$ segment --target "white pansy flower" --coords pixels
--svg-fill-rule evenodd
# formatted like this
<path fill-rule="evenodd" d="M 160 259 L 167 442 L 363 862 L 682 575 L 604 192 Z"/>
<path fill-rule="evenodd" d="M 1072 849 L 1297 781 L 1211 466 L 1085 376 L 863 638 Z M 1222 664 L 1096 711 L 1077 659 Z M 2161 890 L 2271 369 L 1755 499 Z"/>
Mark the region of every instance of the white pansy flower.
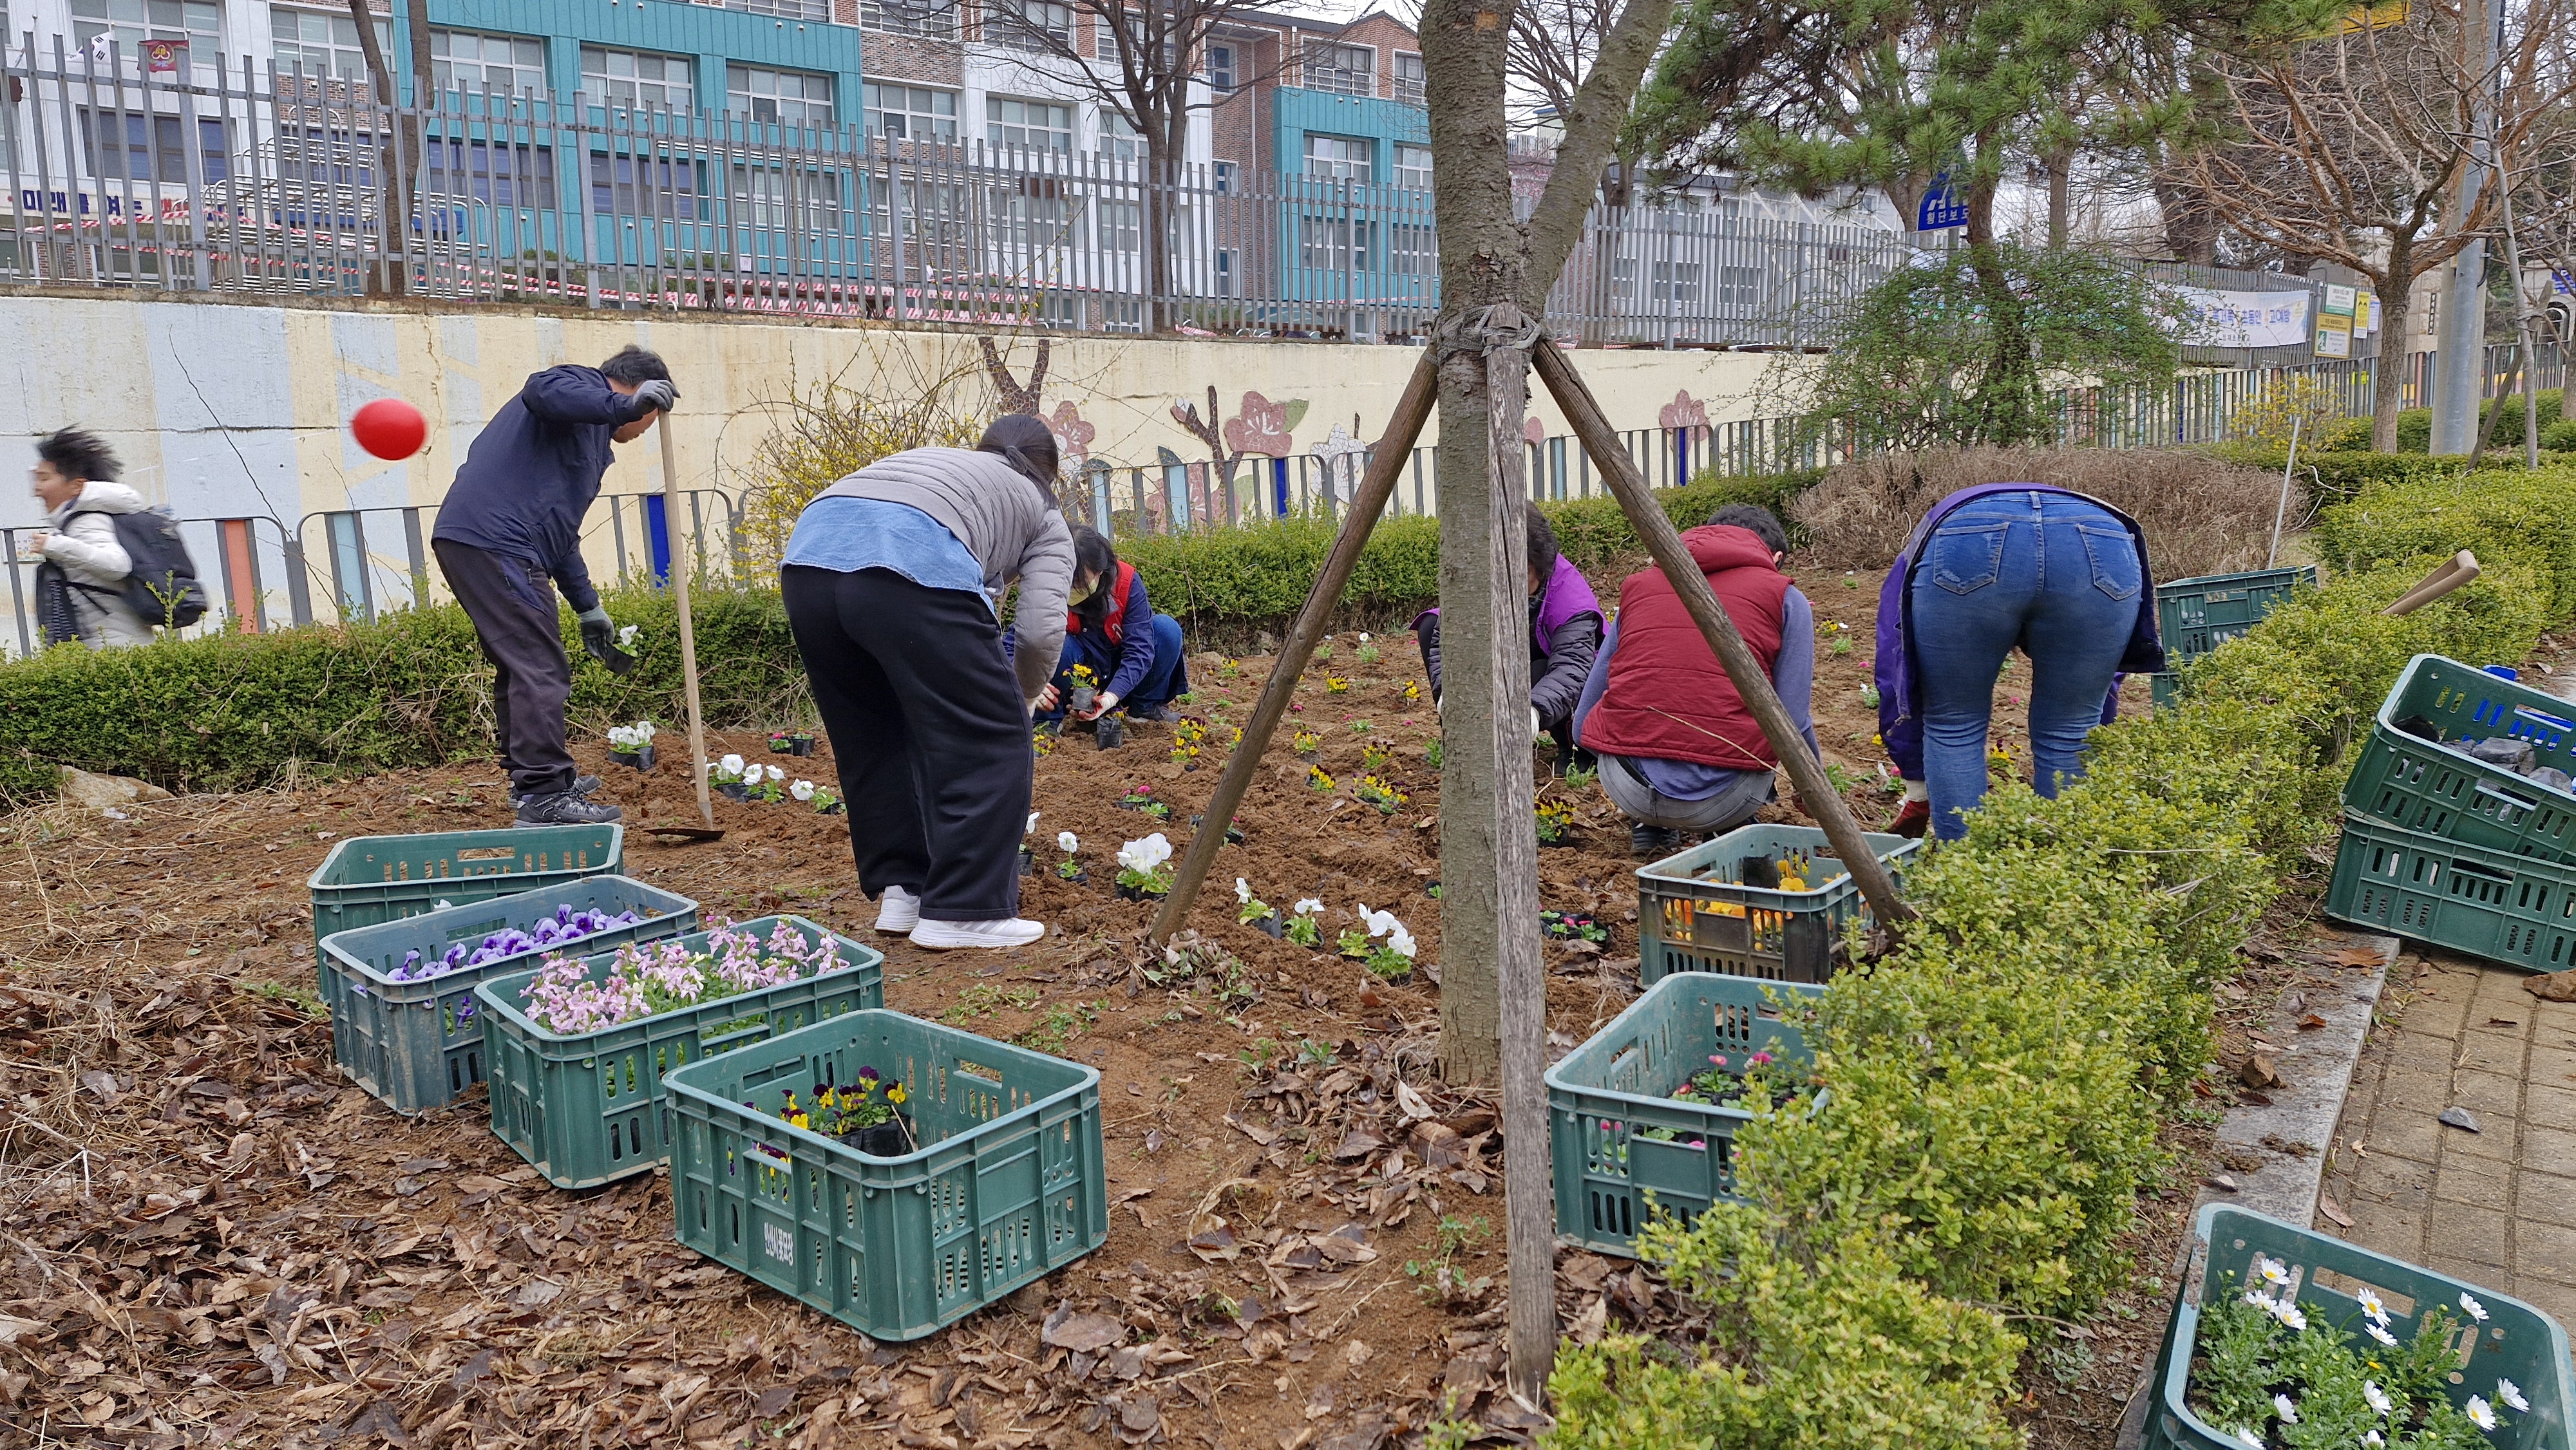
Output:
<path fill-rule="evenodd" d="M 743 771 L 744 759 L 738 754 L 727 754 L 721 758 L 718 763 L 721 770 L 730 774 L 739 774 Z"/>
<path fill-rule="evenodd" d="M 2483 1397 L 2472 1395 L 2464 1408 L 2467 1417 L 2483 1432 L 2490 1432 L 2498 1427 L 2499 1422 L 2491 1406 Z"/>
<path fill-rule="evenodd" d="M 1079 844 L 1077 836 L 1072 831 L 1061 831 L 1056 839 L 1059 848 L 1067 854 L 1071 854 L 1077 851 Z"/>
<path fill-rule="evenodd" d="M 2463 1310 L 2469 1314 L 2474 1321 L 2483 1322 L 2489 1318 L 2488 1312 L 2480 1302 L 2464 1290 L 2458 1297 L 2458 1302 Z"/>
<path fill-rule="evenodd" d="M 768 779 L 772 782 L 777 782 L 785 779 L 785 773 L 782 767 L 771 763 L 766 768 Z"/>
<path fill-rule="evenodd" d="M 1032 833 L 1040 817 L 1040 812 L 1032 810 L 1028 816 L 1024 825 L 1024 835 Z"/>
<path fill-rule="evenodd" d="M 2385 1327 L 2375 1322 L 2366 1322 L 2364 1327 L 2370 1337 L 2385 1347 L 2395 1347 L 2398 1342 L 2395 1336 Z"/>
<path fill-rule="evenodd" d="M 2295 1401 L 2284 1393 L 2273 1396 L 2273 1403 L 2276 1413 L 2284 1424 L 2298 1424 L 2299 1420 Z"/>
<path fill-rule="evenodd" d="M 639 631 L 639 626 L 631 624 L 620 628 L 618 632 L 618 642 L 621 648 L 631 650 Z"/>
<path fill-rule="evenodd" d="M 1319 915 L 1326 909 L 1325 904 L 1318 898 L 1305 898 L 1297 901 L 1292 909 L 1296 914 L 1307 915 Z"/>
<path fill-rule="evenodd" d="M 1163 833 L 1155 833 L 1145 838 L 1126 842 L 1117 853 L 1117 860 L 1122 867 L 1130 870 L 1151 873 L 1172 857 L 1172 848 Z"/>
<path fill-rule="evenodd" d="M 789 793 L 793 799 L 802 802 L 811 800 L 816 788 L 810 780 L 799 779 L 790 786 Z"/>
<path fill-rule="evenodd" d="M 2363 1387 L 2364 1398 L 2373 1411 L 2383 1416 L 2392 1415 L 2394 1408 L 2393 1400 L 2373 1381 L 2366 1380 Z"/>
<path fill-rule="evenodd" d="M 1366 926 L 1368 935 L 1372 937 L 1381 936 L 1402 928 L 1400 920 L 1391 912 L 1370 910 L 1363 902 L 1357 909 Z"/>
<path fill-rule="evenodd" d="M 2530 1408 L 2528 1400 L 2516 1384 L 2509 1379 L 2499 1379 L 2497 1386 L 2497 1399 L 2517 1412 L 2528 1412 Z"/>
<path fill-rule="evenodd" d="M 1248 905 L 1253 901 L 1253 894 L 1245 877 L 1238 877 L 1235 884 L 1235 891 L 1239 904 Z"/>
<path fill-rule="evenodd" d="M 1388 935 L 1388 949 L 1410 960 L 1416 956 L 1416 943 L 1408 931 L 1399 924 Z"/>
<path fill-rule="evenodd" d="M 1366 644 L 1370 641 L 1371 635 L 1367 632 L 1363 631 L 1358 634 L 1358 641 L 1362 644 Z"/>

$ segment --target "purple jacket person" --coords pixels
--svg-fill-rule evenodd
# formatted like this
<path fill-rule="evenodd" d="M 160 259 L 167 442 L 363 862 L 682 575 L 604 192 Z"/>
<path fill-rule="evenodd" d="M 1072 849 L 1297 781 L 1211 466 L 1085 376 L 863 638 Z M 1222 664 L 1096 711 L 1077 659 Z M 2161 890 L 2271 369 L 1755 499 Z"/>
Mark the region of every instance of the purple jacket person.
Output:
<path fill-rule="evenodd" d="M 1530 704 L 1537 718 L 1537 730 L 1557 735 L 1562 750 L 1571 750 L 1571 717 L 1604 636 L 1605 616 L 1595 594 L 1578 568 L 1562 555 L 1550 526 L 1533 504 L 1528 511 L 1528 559 L 1534 586 L 1531 594 L 1532 652 Z M 1443 685 L 1439 646 L 1439 610 L 1435 607 L 1416 617 L 1412 626 L 1420 642 L 1434 700 L 1439 699 Z"/>

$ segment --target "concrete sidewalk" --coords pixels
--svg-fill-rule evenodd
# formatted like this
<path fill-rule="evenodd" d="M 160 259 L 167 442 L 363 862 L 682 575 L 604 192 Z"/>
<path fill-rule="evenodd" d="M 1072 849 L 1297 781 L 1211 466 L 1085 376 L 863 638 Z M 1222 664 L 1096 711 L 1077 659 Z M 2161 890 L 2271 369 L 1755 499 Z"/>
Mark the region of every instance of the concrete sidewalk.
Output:
<path fill-rule="evenodd" d="M 2543 1003 L 2521 987 L 2531 974 L 2411 943 L 2390 971 L 2374 1028 L 2353 1074 L 2325 1177 L 2326 1197 L 2353 1221 L 2337 1225 L 2321 1204 L 2315 1229 L 2521 1299 L 2576 1329 L 2576 1003 Z M 2481 1129 L 2474 1133 L 2437 1121 L 2452 1106 L 2467 1109 Z"/>

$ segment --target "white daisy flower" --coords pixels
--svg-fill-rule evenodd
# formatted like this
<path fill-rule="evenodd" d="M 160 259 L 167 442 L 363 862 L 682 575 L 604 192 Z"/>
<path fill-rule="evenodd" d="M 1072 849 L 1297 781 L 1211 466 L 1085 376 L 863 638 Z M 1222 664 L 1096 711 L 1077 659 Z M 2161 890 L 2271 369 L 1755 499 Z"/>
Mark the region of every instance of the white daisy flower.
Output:
<path fill-rule="evenodd" d="M 2528 1400 L 2516 1384 L 2509 1379 L 2499 1379 L 2497 1387 L 2497 1399 L 2517 1412 L 2527 1413 L 2530 1409 Z"/>
<path fill-rule="evenodd" d="M 2254 1450 L 2263 1450 L 2264 1443 L 2261 1437 L 2250 1429 L 2239 1427 L 2232 1433 L 2238 1442 Z"/>
<path fill-rule="evenodd" d="M 2499 1422 L 2492 1408 L 2483 1397 L 2472 1395 L 2464 1408 L 2467 1417 L 2483 1432 L 2490 1432 L 2498 1427 Z"/>
<path fill-rule="evenodd" d="M 2489 1314 L 2480 1302 L 2464 1290 L 2457 1299 L 2462 1309 L 2469 1314 L 2474 1321 L 2483 1322 L 2489 1318 Z"/>
<path fill-rule="evenodd" d="M 2385 1443 L 2380 1433 L 2376 1430 L 2367 1431 L 2361 1438 L 2360 1444 L 2366 1447 L 2371 1447 L 2375 1450 Z"/>
<path fill-rule="evenodd" d="M 2393 1413 L 2394 1403 L 2384 1390 L 2373 1381 L 2366 1380 L 2363 1389 L 2365 1400 L 2375 1412 L 2384 1417 Z"/>
<path fill-rule="evenodd" d="M 2396 1337 L 2384 1326 L 2375 1322 L 2366 1322 L 2364 1327 L 2370 1337 L 2385 1347 L 2395 1347 L 2398 1343 Z"/>
<path fill-rule="evenodd" d="M 2257 1255 L 2254 1261 L 2254 1266 L 2259 1276 L 2266 1282 L 2277 1286 L 2286 1284 L 2288 1280 L 2288 1268 L 2284 1262 Z"/>
<path fill-rule="evenodd" d="M 2307 1318 L 2294 1301 L 2285 1296 L 2277 1302 L 2273 1312 L 2276 1318 L 2287 1327 L 2295 1331 L 2303 1331 L 2307 1326 Z"/>
<path fill-rule="evenodd" d="M 2284 1424 L 2298 1424 L 2299 1420 L 2295 1401 L 2287 1394 L 2283 1393 L 2273 1396 L 2273 1404 L 2277 1415 Z"/>
<path fill-rule="evenodd" d="M 2388 1313 L 2384 1302 L 2374 1290 L 2364 1286 L 2358 1293 L 2357 1301 L 2371 1319 L 2384 1325 L 2388 1320 Z"/>

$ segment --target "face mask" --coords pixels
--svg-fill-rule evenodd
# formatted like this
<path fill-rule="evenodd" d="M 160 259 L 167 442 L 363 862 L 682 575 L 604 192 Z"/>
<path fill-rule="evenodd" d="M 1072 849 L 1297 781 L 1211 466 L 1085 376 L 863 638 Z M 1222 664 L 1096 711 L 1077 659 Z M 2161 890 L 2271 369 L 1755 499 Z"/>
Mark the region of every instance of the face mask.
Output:
<path fill-rule="evenodd" d="M 1069 604 L 1078 605 L 1086 601 L 1097 591 L 1098 583 L 1096 577 L 1091 584 L 1086 585 L 1076 582 L 1069 597 Z"/>

